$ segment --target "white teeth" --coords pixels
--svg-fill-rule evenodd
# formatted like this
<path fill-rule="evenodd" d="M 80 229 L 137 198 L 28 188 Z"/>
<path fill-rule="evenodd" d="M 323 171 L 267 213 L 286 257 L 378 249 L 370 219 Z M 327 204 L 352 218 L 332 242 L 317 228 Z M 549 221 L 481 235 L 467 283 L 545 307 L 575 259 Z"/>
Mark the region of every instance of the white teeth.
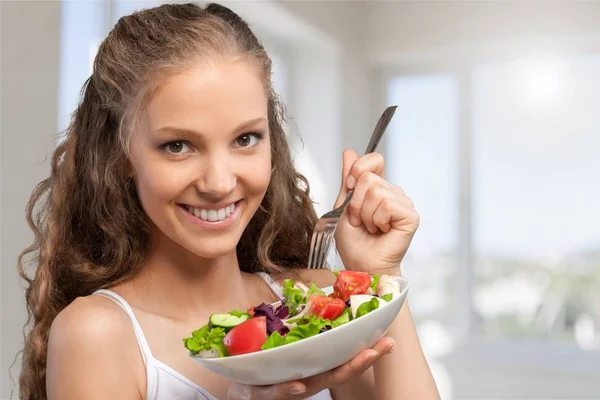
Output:
<path fill-rule="evenodd" d="M 230 216 L 234 212 L 235 208 L 235 203 L 228 206 L 217 210 L 211 209 L 203 209 L 195 208 L 190 206 L 186 206 L 186 208 L 190 213 L 203 220 L 207 220 L 213 222 L 223 220 Z"/>
<path fill-rule="evenodd" d="M 208 220 L 212 222 L 216 221 L 218 218 L 218 212 L 215 210 L 208 210 Z"/>

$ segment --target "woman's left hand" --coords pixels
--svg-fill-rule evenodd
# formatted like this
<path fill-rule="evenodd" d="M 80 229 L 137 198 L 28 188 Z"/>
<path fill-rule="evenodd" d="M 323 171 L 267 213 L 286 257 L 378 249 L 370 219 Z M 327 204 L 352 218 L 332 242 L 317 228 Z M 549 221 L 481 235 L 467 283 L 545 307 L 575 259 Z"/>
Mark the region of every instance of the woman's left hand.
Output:
<path fill-rule="evenodd" d="M 335 205 L 337 207 L 342 204 L 350 189 L 354 190 L 353 196 L 338 223 L 335 236 L 337 248 L 345 269 L 374 273 L 396 274 L 400 272 L 400 263 L 405 255 L 419 224 L 419 218 L 412 201 L 401 188 L 384 180 L 384 160 L 381 154 L 373 153 L 360 157 L 352 150 L 346 150 L 343 154 L 342 186 Z"/>

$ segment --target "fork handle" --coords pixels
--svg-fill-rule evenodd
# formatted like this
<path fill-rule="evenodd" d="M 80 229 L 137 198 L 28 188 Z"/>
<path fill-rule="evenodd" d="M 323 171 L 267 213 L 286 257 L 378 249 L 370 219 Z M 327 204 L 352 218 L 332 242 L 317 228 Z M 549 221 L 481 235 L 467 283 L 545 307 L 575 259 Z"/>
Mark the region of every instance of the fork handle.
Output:
<path fill-rule="evenodd" d="M 383 112 L 373 132 L 370 140 L 366 148 L 365 154 L 373 153 L 377 147 L 398 106 L 390 106 Z"/>
<path fill-rule="evenodd" d="M 377 147 L 391 120 L 398 106 L 390 106 L 383 112 L 373 132 L 369 142 L 365 151 L 365 154 L 373 153 Z M 344 209 L 351 199 L 353 194 L 353 190 L 350 190 L 347 195 L 346 198 L 342 204 L 338 209 Z"/>

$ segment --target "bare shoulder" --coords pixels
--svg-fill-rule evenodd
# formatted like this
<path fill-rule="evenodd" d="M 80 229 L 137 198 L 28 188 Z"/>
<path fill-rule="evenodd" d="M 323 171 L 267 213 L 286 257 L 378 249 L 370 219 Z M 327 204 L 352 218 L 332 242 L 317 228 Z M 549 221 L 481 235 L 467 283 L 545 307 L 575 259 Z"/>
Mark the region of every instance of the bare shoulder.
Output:
<path fill-rule="evenodd" d="M 129 322 L 127 315 L 115 304 L 110 300 L 100 296 L 78 297 L 68 306 L 58 314 L 52 324 L 51 333 L 57 339 L 62 339 L 68 336 L 78 337 L 80 335 L 87 335 L 103 337 L 112 336 L 118 336 L 118 334 L 123 332 Z"/>
<path fill-rule="evenodd" d="M 100 296 L 79 297 L 58 314 L 51 325 L 48 341 L 47 370 L 47 386 L 49 399 L 59 399 L 91 398 L 92 393 L 99 398 L 111 396 L 115 399 L 136 398 L 140 397 L 140 378 L 144 378 L 143 362 L 140 355 L 131 322 L 125 312 L 110 300 Z"/>

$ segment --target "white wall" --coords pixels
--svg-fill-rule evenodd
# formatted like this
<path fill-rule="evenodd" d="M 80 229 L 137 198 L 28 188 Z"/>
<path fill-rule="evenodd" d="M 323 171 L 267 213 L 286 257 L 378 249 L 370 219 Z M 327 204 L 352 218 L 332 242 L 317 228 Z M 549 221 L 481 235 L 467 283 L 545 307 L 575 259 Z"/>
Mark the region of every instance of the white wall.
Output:
<path fill-rule="evenodd" d="M 371 5 L 364 2 L 356 1 L 283 1 L 282 5 L 299 17 L 303 18 L 319 29 L 327 33 L 338 43 L 340 50 L 339 64 L 336 69 L 336 78 L 339 79 L 342 111 L 341 127 L 342 133 L 341 145 L 348 148 L 352 148 L 361 154 L 366 147 L 370 136 L 379 116 L 383 110 L 375 107 L 371 108 L 371 97 L 370 74 L 368 60 L 365 56 L 365 50 L 367 45 L 365 32 L 366 28 L 364 17 L 367 10 Z"/>
<path fill-rule="evenodd" d="M 461 59 L 469 59 L 519 53 L 543 46 L 549 50 L 558 49 L 565 45 L 598 49 L 598 37 L 600 33 L 600 2 L 522 0 L 497 2 L 481 1 L 464 2 L 446 1 L 430 2 L 424 1 L 372 2 L 366 11 L 366 33 L 369 46 L 369 58 L 372 64 L 377 66 L 420 65 L 430 62 L 440 62 L 451 63 Z"/>
<path fill-rule="evenodd" d="M 21 331 L 26 319 L 23 293 L 16 271 L 17 257 L 20 251 L 31 243 L 32 235 L 25 222 L 25 205 L 34 186 L 48 174 L 48 163 L 46 158 L 50 153 L 56 133 L 59 66 L 60 3 L 48 1 L 4 2 L 0 3 L 2 9 L 1 26 L 1 167 L 1 298 L 0 302 L 1 312 L 0 364 L 1 377 L 0 398 L 9 398 L 11 386 L 8 371 L 16 353 L 22 346 L 22 336 Z M 19 368 L 15 368 L 13 375 L 17 380 Z"/>

